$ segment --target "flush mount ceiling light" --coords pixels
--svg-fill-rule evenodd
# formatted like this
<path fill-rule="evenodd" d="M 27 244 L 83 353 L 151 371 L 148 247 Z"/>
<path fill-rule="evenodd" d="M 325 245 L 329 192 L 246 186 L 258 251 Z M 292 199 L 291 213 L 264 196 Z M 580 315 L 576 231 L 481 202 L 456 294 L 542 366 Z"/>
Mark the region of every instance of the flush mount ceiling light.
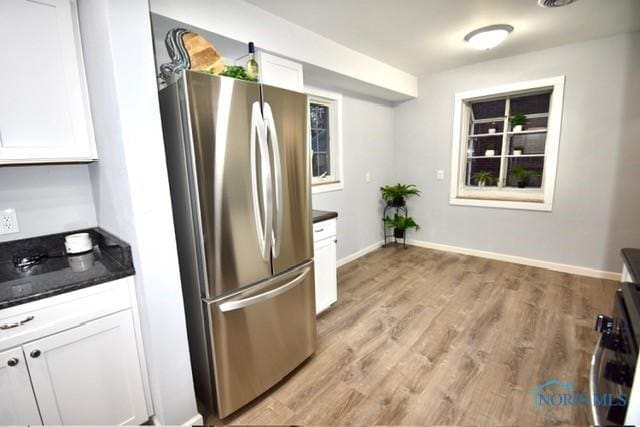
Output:
<path fill-rule="evenodd" d="M 493 25 L 477 29 L 466 35 L 464 39 L 473 47 L 480 50 L 487 50 L 495 47 L 504 41 L 513 29 L 512 25 L 500 24 L 498 25 Z"/>
<path fill-rule="evenodd" d="M 538 5 L 545 8 L 552 8 L 565 6 L 577 0 L 538 0 Z"/>

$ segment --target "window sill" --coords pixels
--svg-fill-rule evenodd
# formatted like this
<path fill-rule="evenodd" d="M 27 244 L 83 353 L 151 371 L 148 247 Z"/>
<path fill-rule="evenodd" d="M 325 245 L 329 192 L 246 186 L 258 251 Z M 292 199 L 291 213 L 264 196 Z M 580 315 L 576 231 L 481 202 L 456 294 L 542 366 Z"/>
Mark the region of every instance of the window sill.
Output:
<path fill-rule="evenodd" d="M 344 183 L 341 181 L 327 181 L 325 182 L 318 182 L 312 183 L 312 194 L 316 194 L 335 191 L 344 190 Z"/>
<path fill-rule="evenodd" d="M 552 204 L 541 201 L 532 201 L 502 200 L 487 198 L 465 197 L 456 197 L 454 198 L 450 198 L 450 204 L 453 205 L 469 206 L 508 209 L 527 210 L 538 211 L 552 211 Z"/>

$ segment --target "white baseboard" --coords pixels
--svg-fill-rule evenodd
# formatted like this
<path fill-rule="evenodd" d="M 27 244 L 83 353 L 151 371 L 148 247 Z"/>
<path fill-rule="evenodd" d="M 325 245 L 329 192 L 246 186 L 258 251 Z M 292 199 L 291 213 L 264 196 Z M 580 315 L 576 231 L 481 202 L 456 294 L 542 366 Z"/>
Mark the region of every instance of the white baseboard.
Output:
<path fill-rule="evenodd" d="M 182 425 L 187 426 L 193 426 L 195 425 L 200 426 L 204 425 L 204 421 L 202 415 L 198 413 Z"/>
<path fill-rule="evenodd" d="M 466 248 L 418 240 L 407 240 L 407 244 L 415 246 L 438 250 L 474 256 L 525 265 L 543 268 L 555 271 L 585 276 L 620 281 L 621 275 L 620 273 L 598 270 L 584 267 L 528 258 L 487 251 Z"/>
<path fill-rule="evenodd" d="M 337 261 L 337 266 L 339 267 L 357 259 L 383 246 L 384 241 L 382 240 L 375 243 L 353 253 L 345 257 L 344 257 Z"/>

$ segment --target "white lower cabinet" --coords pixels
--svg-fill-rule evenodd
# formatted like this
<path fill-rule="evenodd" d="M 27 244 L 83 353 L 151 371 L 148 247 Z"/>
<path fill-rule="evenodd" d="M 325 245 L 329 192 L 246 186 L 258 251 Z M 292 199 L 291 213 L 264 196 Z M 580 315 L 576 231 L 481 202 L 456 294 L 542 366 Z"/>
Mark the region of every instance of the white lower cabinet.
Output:
<path fill-rule="evenodd" d="M 146 372 L 139 333 L 139 326 L 132 310 L 136 309 L 132 277 L 0 310 L 0 425 L 14 424 L 97 425 L 131 425 L 145 423 L 151 414 Z"/>
<path fill-rule="evenodd" d="M 23 346 L 43 424 L 89 425 L 104 424 L 140 424 L 147 421 L 143 384 L 135 343 L 133 323 L 129 309 L 66 331 L 30 343 Z"/>
<path fill-rule="evenodd" d="M 18 347 L 6 351 L 0 352 L 0 424 L 7 425 L 18 425 L 22 424 L 26 425 L 41 424 L 41 420 L 31 384 L 27 365 L 23 353 L 22 348 Z"/>
<path fill-rule="evenodd" d="M 331 219 L 314 224 L 314 263 L 315 285 L 316 309 L 317 314 L 327 309 L 337 301 L 337 277 L 336 254 L 336 219 Z"/>

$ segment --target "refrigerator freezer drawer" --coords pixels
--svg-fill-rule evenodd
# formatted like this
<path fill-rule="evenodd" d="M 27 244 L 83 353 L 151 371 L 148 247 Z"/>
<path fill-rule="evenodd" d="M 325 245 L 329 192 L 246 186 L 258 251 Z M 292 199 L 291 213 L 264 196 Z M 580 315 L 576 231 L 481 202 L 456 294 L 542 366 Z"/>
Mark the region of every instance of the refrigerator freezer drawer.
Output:
<path fill-rule="evenodd" d="M 312 354 L 315 350 L 316 333 L 313 270 L 313 262 L 307 262 L 302 266 L 272 278 L 231 297 L 211 302 L 205 301 L 205 309 L 211 325 L 215 372 L 216 393 L 219 417 L 224 418 L 274 385 Z"/>

